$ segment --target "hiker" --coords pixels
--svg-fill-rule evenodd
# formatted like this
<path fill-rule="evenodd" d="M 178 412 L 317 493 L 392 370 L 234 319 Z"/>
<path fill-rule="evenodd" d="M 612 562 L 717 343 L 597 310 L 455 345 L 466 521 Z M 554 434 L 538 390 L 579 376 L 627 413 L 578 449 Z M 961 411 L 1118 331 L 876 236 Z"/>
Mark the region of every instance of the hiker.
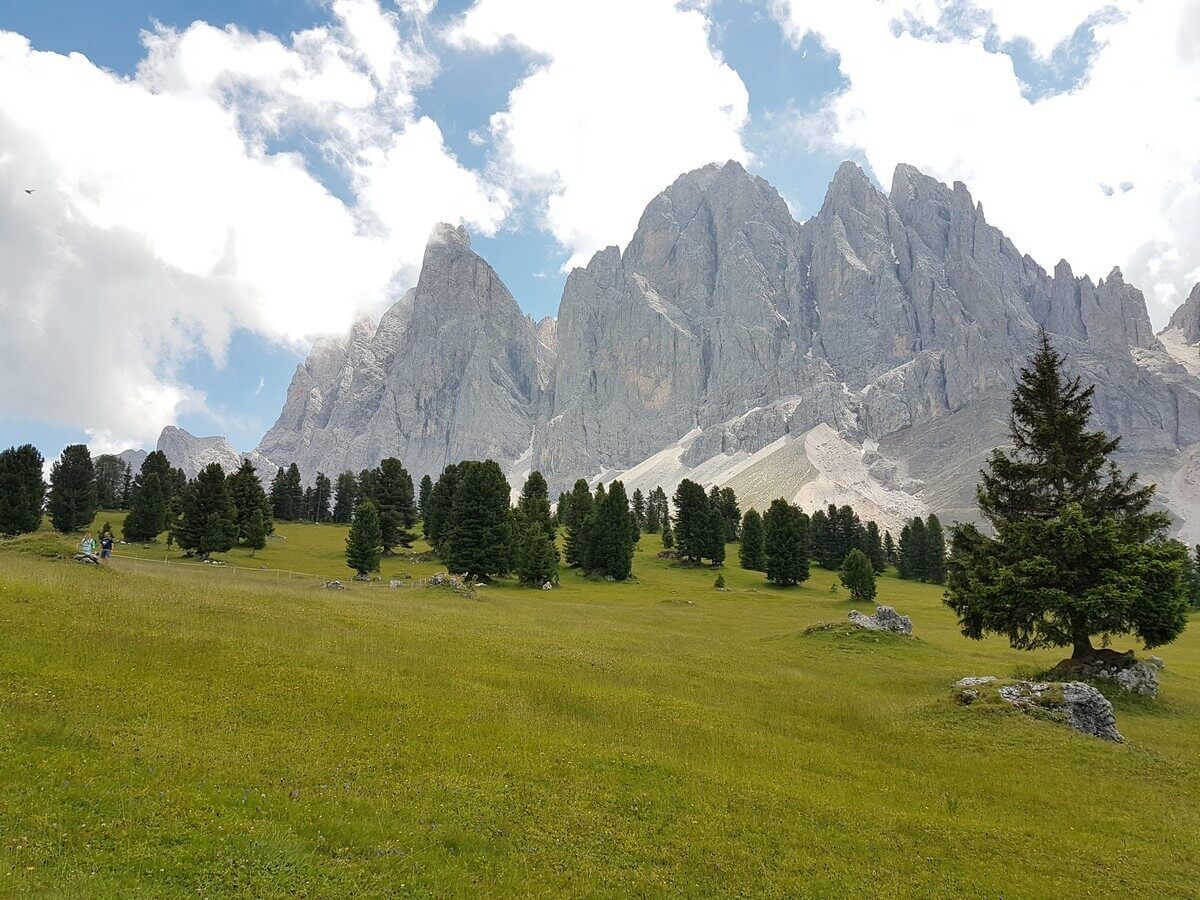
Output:
<path fill-rule="evenodd" d="M 100 557 L 102 564 L 107 564 L 111 558 L 114 544 L 113 536 L 110 532 L 106 532 L 102 537 L 100 541 L 100 546 L 101 550 Z"/>
<path fill-rule="evenodd" d="M 95 541 L 90 532 L 87 532 L 80 543 L 80 551 L 83 555 L 95 560 Z"/>

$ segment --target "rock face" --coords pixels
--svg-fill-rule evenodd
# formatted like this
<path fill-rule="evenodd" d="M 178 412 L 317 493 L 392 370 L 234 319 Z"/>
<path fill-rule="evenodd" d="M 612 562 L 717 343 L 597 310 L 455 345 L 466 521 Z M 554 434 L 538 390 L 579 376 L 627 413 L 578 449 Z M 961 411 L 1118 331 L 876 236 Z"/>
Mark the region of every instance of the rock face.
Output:
<path fill-rule="evenodd" d="M 876 631 L 886 631 L 897 634 L 906 635 L 912 635 L 912 623 L 909 616 L 901 615 L 893 608 L 889 606 L 877 606 L 875 615 L 871 616 L 866 615 L 856 610 L 852 610 L 848 617 L 852 623 L 866 629 Z"/>
<path fill-rule="evenodd" d="M 274 475 L 277 467 L 256 451 L 247 454 L 239 453 L 223 436 L 197 437 L 184 430 L 174 426 L 167 426 L 160 434 L 156 449 L 164 453 L 168 461 L 173 467 L 182 469 L 188 478 L 194 478 L 200 471 L 213 462 L 219 463 L 227 474 L 236 471 L 247 458 L 252 462 L 260 479 L 268 482 Z M 118 455 L 121 459 L 129 464 L 134 474 L 138 473 L 148 454 L 142 450 L 127 450 Z"/>
<path fill-rule="evenodd" d="M 953 686 L 955 697 L 965 705 L 972 705 L 992 698 L 1028 714 L 1061 722 L 1078 731 L 1110 741 L 1123 742 L 1123 737 L 1117 729 L 1115 715 L 1111 703 L 1096 689 L 1082 682 L 1061 682 L 1001 681 L 992 675 L 963 678 Z"/>
<path fill-rule="evenodd" d="M 974 518 L 974 484 L 986 453 L 1007 441 L 1008 394 L 1042 327 L 1084 380 L 1096 382 L 1096 424 L 1123 437 L 1121 462 L 1162 484 L 1162 496 L 1191 534 L 1200 534 L 1200 382 L 1152 332 L 1142 295 L 1115 270 L 1099 281 L 1076 276 L 1064 260 L 1048 273 L 990 224 L 963 184 L 946 186 L 902 164 L 884 194 L 851 162 L 839 168 L 818 215 L 800 225 L 770 184 L 733 162 L 685 173 L 650 203 L 625 251 L 610 246 L 568 277 L 557 321 L 525 318 L 491 267 L 474 253 L 463 229 L 440 225 L 431 238 L 418 284 L 377 325 L 363 320 L 343 339 L 320 342 L 294 376 L 284 410 L 258 450 L 279 463 L 298 462 L 306 477 L 372 465 L 389 454 L 401 457 L 414 476 L 435 475 L 450 461 L 489 456 L 500 460 L 515 481 L 536 467 L 558 492 L 579 477 L 626 480 L 628 489 L 672 488 L 683 477 L 734 488 L 747 506 L 762 506 L 781 494 L 807 507 L 846 502 L 890 528 L 929 509 L 950 520 Z"/>
<path fill-rule="evenodd" d="M 1173 313 L 1166 330 L 1177 330 L 1187 344 L 1195 344 L 1200 343 L 1200 282 L 1191 291 L 1187 300 Z"/>
<path fill-rule="evenodd" d="M 466 230 L 441 224 L 430 237 L 417 286 L 385 315 L 377 327 L 364 319 L 344 339 L 321 342 L 294 375 L 282 414 L 257 450 L 274 461 L 298 462 L 308 478 L 316 470 L 333 473 L 373 466 L 388 455 L 400 457 L 415 477 L 438 474 L 450 461 L 491 458 L 511 464 L 527 452 L 553 358 L 556 328 L 544 322 L 540 327 L 523 314 L 493 269 L 472 251 Z"/>

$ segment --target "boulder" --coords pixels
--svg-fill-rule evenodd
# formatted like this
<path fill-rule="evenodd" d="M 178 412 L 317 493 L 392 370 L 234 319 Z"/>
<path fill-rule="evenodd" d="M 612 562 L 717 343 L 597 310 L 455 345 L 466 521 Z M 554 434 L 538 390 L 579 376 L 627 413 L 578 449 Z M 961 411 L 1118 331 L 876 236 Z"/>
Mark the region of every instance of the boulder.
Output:
<path fill-rule="evenodd" d="M 553 589 L 553 585 L 549 580 L 542 585 L 542 590 L 548 591 Z"/>
<path fill-rule="evenodd" d="M 1077 678 L 1081 677 L 1113 683 L 1134 694 L 1141 696 L 1156 697 L 1158 693 L 1157 671 L 1162 667 L 1151 662 L 1138 660 L 1131 651 L 1123 653 L 1103 648 L 1086 659 L 1071 659 L 1063 661 L 1053 671 L 1054 675 Z"/>
<path fill-rule="evenodd" d="M 1117 728 L 1112 703 L 1093 687 L 1082 682 L 1036 682 L 1020 680 L 1001 680 L 992 675 L 961 678 L 953 687 L 956 699 L 964 705 L 973 705 L 991 697 L 1021 712 L 1063 723 L 1076 730 L 1109 741 L 1122 742 L 1123 738 Z"/>
<path fill-rule="evenodd" d="M 857 626 L 874 631 L 886 631 L 903 635 L 912 635 L 912 623 L 910 617 L 900 614 L 893 608 L 889 606 L 877 606 L 875 616 L 869 616 L 853 609 L 849 614 L 850 621 Z"/>
<path fill-rule="evenodd" d="M 73 558 L 76 561 L 84 564 L 93 565 L 99 565 L 99 559 L 92 555 L 81 553 L 76 553 Z"/>
<path fill-rule="evenodd" d="M 333 580 L 325 583 L 324 588 L 332 590 L 346 590 L 346 586 L 339 580 Z"/>

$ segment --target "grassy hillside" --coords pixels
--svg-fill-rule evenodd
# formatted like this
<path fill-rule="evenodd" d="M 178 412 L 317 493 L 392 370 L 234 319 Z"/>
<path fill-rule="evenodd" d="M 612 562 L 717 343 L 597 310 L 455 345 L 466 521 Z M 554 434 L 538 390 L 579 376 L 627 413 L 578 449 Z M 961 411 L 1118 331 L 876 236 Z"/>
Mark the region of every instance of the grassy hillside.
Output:
<path fill-rule="evenodd" d="M 343 528 L 282 525 L 281 538 L 255 557 L 230 554 L 245 571 L 162 563 L 163 549 L 121 548 L 159 563 L 119 559 L 107 571 L 43 558 L 61 539 L 44 533 L 0 549 L 0 895 L 104 897 L 478 895 L 759 896 L 1192 896 L 1199 867 L 1200 621 L 1166 649 L 1162 697 L 1153 703 L 1114 696 L 1126 745 L 1111 745 L 1044 722 L 955 706 L 948 685 L 961 675 L 1033 673 L 1062 655 L 1017 653 L 1001 642 L 962 639 L 937 589 L 884 578 L 879 598 L 914 617 L 917 640 L 872 635 L 802 634 L 815 621 L 844 619 L 852 605 L 821 569 L 800 590 L 772 590 L 756 575 L 726 566 L 727 593 L 714 591 L 712 571 L 673 568 L 657 558 L 657 540 L 646 536 L 635 559 L 636 584 L 592 583 L 565 572 L 562 590 L 541 593 L 501 583 L 468 600 L 445 591 L 353 585 L 345 592 L 323 590 L 315 577 L 286 578 L 258 565 L 342 578 Z M 384 576 L 438 570 L 402 557 L 386 561 Z"/>

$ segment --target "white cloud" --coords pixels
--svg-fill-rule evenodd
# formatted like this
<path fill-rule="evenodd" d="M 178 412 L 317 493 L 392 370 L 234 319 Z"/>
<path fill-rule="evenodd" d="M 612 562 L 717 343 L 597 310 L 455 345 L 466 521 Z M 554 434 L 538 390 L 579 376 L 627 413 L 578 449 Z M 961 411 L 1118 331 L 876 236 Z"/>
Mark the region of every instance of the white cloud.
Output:
<path fill-rule="evenodd" d="M 1079 270 L 1103 276 L 1116 263 L 1147 293 L 1152 318 L 1160 325 L 1200 274 L 1200 16 L 1199 0 L 1170 0 L 1126 5 L 1119 16 L 1099 2 L 1009 4 L 1009 0 L 980 4 L 1009 39 L 1025 36 L 1043 53 L 1098 11 L 1107 13 L 1092 19 L 1097 46 L 1085 78 L 1072 89 L 1034 100 L 1027 98 L 1009 56 L 987 50 L 980 35 L 958 36 L 938 27 L 946 3 L 860 0 L 779 0 L 774 10 L 795 41 L 813 33 L 836 54 L 849 87 L 832 97 L 818 116 L 802 124 L 804 133 L 829 146 L 861 151 L 877 177 L 887 186 L 896 163 L 909 162 L 944 180 L 964 180 L 987 208 L 990 219 L 1045 265 L 1065 256 Z"/>
<path fill-rule="evenodd" d="M 525 49 L 539 61 L 509 95 L 507 109 L 492 116 L 491 127 L 499 151 L 498 168 L 512 189 L 545 196 L 544 224 L 571 255 L 568 265 L 582 264 L 596 250 L 629 238 L 646 203 L 683 171 L 715 161 L 748 158 L 739 133 L 747 120 L 748 96 L 740 77 L 720 59 L 709 42 L 710 22 L 696 4 L 654 0 L 478 0 L 447 35 L 452 44 L 489 50 L 511 44 Z"/>
<path fill-rule="evenodd" d="M 149 441 L 181 412 L 204 407 L 204 396 L 178 379 L 179 366 L 198 351 L 221 362 L 231 330 L 245 326 L 272 340 L 293 341 L 345 328 L 361 311 L 376 310 L 415 273 L 429 229 L 438 220 L 462 221 L 487 233 L 502 220 L 508 200 L 452 158 L 434 122 L 414 115 L 412 92 L 434 69 L 417 36 L 403 38 L 400 19 L 371 0 L 336 0 L 334 25 L 294 34 L 289 41 L 196 23 L 182 32 L 162 29 L 144 36 L 148 54 L 133 78 L 120 78 L 79 56 L 32 51 L 22 36 L 0 31 L 0 84 L 21 86 L 0 92 L 0 357 L 20 379 L 20 389 L 0 392 L 0 413 L 84 428 L 108 445 Z M 326 188 L 294 146 L 315 146 L 322 164 L 349 185 L 346 201 Z"/>

